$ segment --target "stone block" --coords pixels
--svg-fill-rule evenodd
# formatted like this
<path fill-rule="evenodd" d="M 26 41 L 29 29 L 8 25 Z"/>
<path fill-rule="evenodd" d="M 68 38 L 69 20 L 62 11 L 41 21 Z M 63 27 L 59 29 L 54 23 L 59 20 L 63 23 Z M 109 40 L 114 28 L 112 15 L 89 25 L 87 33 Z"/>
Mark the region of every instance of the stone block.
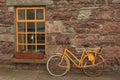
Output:
<path fill-rule="evenodd" d="M 7 28 L 7 32 L 11 34 L 15 34 L 15 27 L 16 26 L 12 25 L 11 26 Z"/>
<path fill-rule="evenodd" d="M 94 40 L 98 40 L 99 36 L 98 34 L 88 34 L 86 39 L 88 40 L 92 40 L 90 41 Z"/>
<path fill-rule="evenodd" d="M 58 12 L 53 12 L 51 16 L 52 16 L 52 19 L 57 20 L 69 20 L 73 17 L 72 13 L 63 11 L 56 11 Z"/>
<path fill-rule="evenodd" d="M 120 9 L 116 9 L 114 15 L 115 16 L 114 19 L 116 20 L 120 20 Z"/>
<path fill-rule="evenodd" d="M 71 39 L 70 42 L 71 40 L 71 45 L 73 45 L 77 46 L 81 45 L 81 39 Z"/>
<path fill-rule="evenodd" d="M 0 0 L 0 4 L 1 3 L 5 2 L 5 0 Z"/>
<path fill-rule="evenodd" d="M 113 1 L 111 2 L 116 4 L 117 2 L 117 4 L 120 3 L 120 0 L 111 0 Z"/>
<path fill-rule="evenodd" d="M 111 4 L 110 7 L 112 7 L 114 9 L 120 9 L 120 4 Z M 110 10 L 112 10 L 111 8 Z"/>
<path fill-rule="evenodd" d="M 91 14 L 91 10 L 80 10 L 79 13 L 78 18 L 79 20 L 84 19 L 89 19 L 89 17 Z"/>
<path fill-rule="evenodd" d="M 63 24 L 68 27 L 76 27 L 81 23 L 77 20 L 73 20 L 71 21 L 63 21 Z"/>
<path fill-rule="evenodd" d="M 48 59 L 51 55 L 52 55 L 56 53 L 57 50 L 59 53 L 63 53 L 62 49 L 63 50 L 63 48 L 61 48 L 61 50 L 58 51 L 58 49 L 60 49 L 60 45 L 47 45 L 46 48 L 46 54 Z"/>
<path fill-rule="evenodd" d="M 53 4 L 53 1 L 51 0 L 7 0 L 6 2 L 8 6 L 12 6 L 11 5 L 13 6 L 22 5 L 48 5 Z"/>
<path fill-rule="evenodd" d="M 79 20 L 84 19 L 89 19 L 89 18 L 91 14 L 92 10 L 97 8 L 99 7 L 82 7 L 82 9 L 81 7 L 78 15 L 78 18 Z"/>
<path fill-rule="evenodd" d="M 47 21 L 46 24 L 46 33 L 62 33 L 63 31 L 64 26 L 62 22 L 63 21 Z"/>
<path fill-rule="evenodd" d="M 116 41 L 116 45 L 119 46 L 120 46 L 120 37 L 117 37 Z"/>
<path fill-rule="evenodd" d="M 120 22 L 108 22 L 106 21 L 103 26 L 103 30 L 102 28 L 104 34 L 104 32 L 107 33 L 112 33 L 110 34 L 115 33 L 120 33 Z"/>
<path fill-rule="evenodd" d="M 87 35 L 85 34 L 76 34 L 75 38 L 79 38 L 82 39 L 87 37 Z"/>
<path fill-rule="evenodd" d="M 104 35 L 99 37 L 100 40 L 113 41 L 117 38 L 116 37 L 115 35 Z"/>
<path fill-rule="evenodd" d="M 15 40 L 14 35 L 8 34 L 0 34 L 0 41 L 1 41 L 14 42 Z"/>
<path fill-rule="evenodd" d="M 92 19 L 107 20 L 112 20 L 114 16 L 113 12 L 114 13 L 115 12 L 111 10 L 107 11 L 98 9 L 94 10 L 93 10 L 90 17 Z"/>
<path fill-rule="evenodd" d="M 15 12 L 15 11 L 14 7 L 10 6 L 8 8 L 9 13 L 10 12 Z"/>
<path fill-rule="evenodd" d="M 46 44 L 49 45 L 55 45 L 56 43 L 56 39 L 55 38 L 57 34 L 47 34 L 46 37 Z"/>
<path fill-rule="evenodd" d="M 111 47 L 107 46 L 108 47 L 104 47 L 103 49 L 103 53 L 106 57 L 110 58 L 108 57 L 120 57 L 120 53 L 119 55 L 120 49 L 119 50 L 120 47 L 115 46 Z"/>
<path fill-rule="evenodd" d="M 2 33 L 6 33 L 7 29 L 6 27 L 0 27 L 0 35 Z"/>
<path fill-rule="evenodd" d="M 90 31 L 91 34 L 101 34 L 102 31 L 101 28 L 95 29 L 97 28 L 91 28 Z"/>
<path fill-rule="evenodd" d="M 75 38 L 75 35 L 77 34 L 71 33 L 67 34 L 57 34 L 55 38 L 56 44 L 59 45 L 66 45 L 67 44 L 68 46 L 68 42 L 69 43 L 71 39 Z"/>
<path fill-rule="evenodd" d="M 89 33 L 90 30 L 87 28 L 75 28 L 75 32 L 78 33 L 82 33 L 80 34 L 85 33 Z"/>
<path fill-rule="evenodd" d="M 74 31 L 75 33 L 74 28 L 70 27 L 65 27 L 64 29 L 64 33 L 74 33 Z"/>

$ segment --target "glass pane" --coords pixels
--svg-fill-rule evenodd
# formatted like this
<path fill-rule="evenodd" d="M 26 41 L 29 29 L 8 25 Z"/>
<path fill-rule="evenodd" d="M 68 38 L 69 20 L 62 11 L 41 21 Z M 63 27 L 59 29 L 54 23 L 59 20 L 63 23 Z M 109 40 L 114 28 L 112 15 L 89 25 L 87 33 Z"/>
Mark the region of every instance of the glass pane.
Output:
<path fill-rule="evenodd" d="M 38 34 L 37 37 L 37 43 L 45 43 L 45 35 L 43 34 Z"/>
<path fill-rule="evenodd" d="M 28 43 L 35 43 L 35 34 L 29 34 L 27 35 L 28 39 Z"/>
<path fill-rule="evenodd" d="M 38 53 L 43 53 L 44 55 L 45 51 L 45 46 L 43 45 L 38 45 L 37 48 Z"/>
<path fill-rule="evenodd" d="M 25 23 L 23 22 L 19 22 L 18 25 L 18 32 L 25 32 L 26 30 Z"/>
<path fill-rule="evenodd" d="M 26 53 L 26 46 L 24 45 L 20 45 L 18 46 L 19 50 L 18 53 L 23 54 L 21 53 Z"/>
<path fill-rule="evenodd" d="M 45 26 L 44 22 L 38 22 L 37 25 L 37 32 L 45 32 Z"/>
<path fill-rule="evenodd" d="M 27 10 L 27 19 L 30 20 L 34 20 L 35 18 L 34 19 L 35 14 L 33 9 L 29 9 L 31 10 Z"/>
<path fill-rule="evenodd" d="M 28 32 L 35 32 L 35 23 L 33 22 L 28 22 L 27 24 L 27 28 Z"/>
<path fill-rule="evenodd" d="M 37 21 L 39 19 L 44 19 L 43 13 L 43 9 L 37 9 L 36 12 L 36 17 Z"/>
<path fill-rule="evenodd" d="M 24 34 L 19 34 L 18 37 L 18 43 L 26 43 L 26 35 Z"/>
<path fill-rule="evenodd" d="M 28 45 L 28 49 L 29 53 L 34 53 L 35 51 L 35 45 Z"/>
<path fill-rule="evenodd" d="M 25 20 L 25 10 L 18 10 L 18 20 Z"/>

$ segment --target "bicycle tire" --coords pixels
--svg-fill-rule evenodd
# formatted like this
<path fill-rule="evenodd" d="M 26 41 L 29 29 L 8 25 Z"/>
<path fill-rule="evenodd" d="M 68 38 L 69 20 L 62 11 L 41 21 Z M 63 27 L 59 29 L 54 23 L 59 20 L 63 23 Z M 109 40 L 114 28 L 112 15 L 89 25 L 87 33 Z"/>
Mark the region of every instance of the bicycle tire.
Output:
<path fill-rule="evenodd" d="M 61 55 L 54 55 L 50 57 L 47 62 L 47 69 L 50 74 L 50 75 L 58 77 L 58 76 L 62 76 L 66 74 L 69 70 L 70 66 L 69 60 L 65 57 L 64 56 L 62 63 L 60 64 L 67 67 L 62 67 L 58 66 L 58 65 L 61 60 Z"/>
<path fill-rule="evenodd" d="M 84 72 L 87 76 L 92 77 L 96 77 L 102 75 L 104 65 L 105 64 L 101 63 L 95 66 L 93 66 L 91 61 L 89 61 L 88 56 L 86 56 L 83 61 L 83 67 L 84 65 L 83 70 Z M 95 64 L 96 64 L 101 61 L 103 61 L 104 62 L 100 55 L 97 55 L 95 58 Z M 91 65 L 91 66 L 90 67 L 90 65 Z M 89 67 L 88 68 L 88 66 L 89 66 Z"/>

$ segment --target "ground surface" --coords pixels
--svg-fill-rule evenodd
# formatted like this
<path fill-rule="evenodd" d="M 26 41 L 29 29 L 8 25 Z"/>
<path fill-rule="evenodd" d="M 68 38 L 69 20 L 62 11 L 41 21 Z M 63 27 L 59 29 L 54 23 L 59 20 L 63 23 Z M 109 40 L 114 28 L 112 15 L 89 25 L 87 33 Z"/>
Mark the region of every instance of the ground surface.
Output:
<path fill-rule="evenodd" d="M 120 73 L 118 72 L 104 72 L 102 76 L 98 77 L 88 77 L 78 70 L 74 70 L 74 69 L 69 72 L 64 76 L 60 77 L 54 77 L 50 75 L 49 74 L 46 70 L 44 67 L 44 69 L 36 70 L 29 70 L 15 69 L 10 69 L 0 68 L 0 80 L 120 80 Z"/>

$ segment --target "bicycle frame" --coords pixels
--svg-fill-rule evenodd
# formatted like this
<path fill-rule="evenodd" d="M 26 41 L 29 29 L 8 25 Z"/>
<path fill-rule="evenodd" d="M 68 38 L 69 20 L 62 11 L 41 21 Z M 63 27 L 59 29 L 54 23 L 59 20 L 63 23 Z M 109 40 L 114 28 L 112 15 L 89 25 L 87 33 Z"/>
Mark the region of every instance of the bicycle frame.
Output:
<path fill-rule="evenodd" d="M 64 57 L 67 57 L 75 66 L 79 68 L 85 68 L 86 66 L 84 66 L 82 65 L 83 61 L 87 55 L 88 56 L 88 54 L 93 53 L 95 54 L 95 58 L 97 54 L 102 58 L 103 61 L 100 62 L 96 64 L 94 64 L 94 61 L 93 64 L 86 67 L 91 67 L 91 66 L 95 66 L 101 63 L 103 63 L 105 60 L 101 54 L 102 54 L 97 52 L 98 49 L 100 49 L 100 48 L 95 48 L 92 50 L 89 51 L 89 50 L 86 50 L 85 48 L 82 50 L 82 54 L 81 57 L 79 59 L 70 50 L 66 48 L 64 50 L 63 54 L 62 54 L 61 61 L 60 61 L 59 65 L 61 64 Z M 71 56 L 74 57 L 72 58 L 69 55 L 71 55 Z M 77 61 L 77 62 L 74 61 L 74 59 Z M 68 51 L 68 54 L 67 54 Z M 78 64 L 77 64 L 78 61 Z M 70 54 L 68 55 L 68 54 Z M 73 58 L 75 58 L 73 59 Z"/>

